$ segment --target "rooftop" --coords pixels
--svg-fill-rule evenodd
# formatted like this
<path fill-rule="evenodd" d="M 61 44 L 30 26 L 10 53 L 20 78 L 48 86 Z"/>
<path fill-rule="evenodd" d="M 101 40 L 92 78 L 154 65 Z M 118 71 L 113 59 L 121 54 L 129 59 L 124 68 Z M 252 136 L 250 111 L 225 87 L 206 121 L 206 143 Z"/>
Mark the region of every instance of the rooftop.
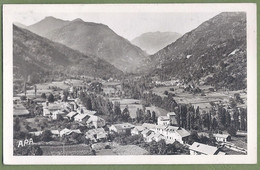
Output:
<path fill-rule="evenodd" d="M 83 119 L 87 117 L 91 117 L 87 114 L 79 114 L 75 116 L 75 119 Z"/>
<path fill-rule="evenodd" d="M 214 137 L 223 138 L 227 138 L 231 135 L 227 134 L 213 134 Z"/>
<path fill-rule="evenodd" d="M 218 148 L 216 147 L 203 144 L 202 143 L 194 142 L 190 147 L 189 149 L 194 151 L 202 153 L 208 155 L 214 155 L 218 150 Z"/>

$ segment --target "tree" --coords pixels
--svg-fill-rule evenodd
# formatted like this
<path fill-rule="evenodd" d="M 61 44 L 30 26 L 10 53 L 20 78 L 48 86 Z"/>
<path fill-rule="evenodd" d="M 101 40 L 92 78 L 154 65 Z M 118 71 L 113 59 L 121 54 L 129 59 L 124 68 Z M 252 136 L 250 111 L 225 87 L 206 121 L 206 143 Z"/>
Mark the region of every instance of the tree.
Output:
<path fill-rule="evenodd" d="M 153 110 L 152 113 L 152 120 L 154 124 L 156 121 L 156 114 Z"/>
<path fill-rule="evenodd" d="M 199 142 L 199 137 L 197 133 L 198 132 L 193 131 L 192 133 L 191 131 L 190 137 L 189 135 L 187 143 L 191 145 L 192 144 L 195 142 Z"/>
<path fill-rule="evenodd" d="M 165 140 L 160 140 L 158 143 L 158 154 L 161 155 L 165 155 L 167 152 L 167 148 Z"/>
<path fill-rule="evenodd" d="M 229 126 L 227 130 L 228 132 L 231 136 L 236 136 L 237 130 L 234 126 L 230 126 L 230 128 Z"/>
<path fill-rule="evenodd" d="M 50 93 L 50 95 L 48 97 L 48 102 L 53 103 L 54 101 L 54 97 L 52 93 Z"/>
<path fill-rule="evenodd" d="M 48 142 L 52 140 L 52 134 L 50 130 L 46 130 L 42 132 L 44 133 L 41 134 L 41 140 L 45 142 Z"/>
<path fill-rule="evenodd" d="M 213 118 L 212 123 L 212 129 L 215 130 L 217 129 L 218 124 L 216 118 Z"/>
<path fill-rule="evenodd" d="M 41 94 L 41 98 L 46 99 L 46 95 L 47 94 L 43 93 Z"/>
<path fill-rule="evenodd" d="M 122 113 L 122 117 L 123 121 L 127 122 L 130 116 L 129 109 L 128 111 L 128 106 L 126 106 Z"/>
<path fill-rule="evenodd" d="M 34 145 L 25 145 L 27 146 L 19 147 L 15 146 L 14 149 L 14 155 L 42 155 L 43 153 L 42 149 L 38 146 Z"/>
<path fill-rule="evenodd" d="M 88 110 L 92 110 L 92 106 L 91 99 L 90 98 L 86 98 L 85 105 Z"/>
<path fill-rule="evenodd" d="M 14 120 L 14 124 L 13 125 L 14 131 L 20 131 L 20 120 L 17 116 Z"/>
<path fill-rule="evenodd" d="M 164 91 L 164 94 L 167 95 L 170 93 L 168 91 Z"/>
<path fill-rule="evenodd" d="M 170 91 L 174 91 L 174 88 L 170 88 Z"/>

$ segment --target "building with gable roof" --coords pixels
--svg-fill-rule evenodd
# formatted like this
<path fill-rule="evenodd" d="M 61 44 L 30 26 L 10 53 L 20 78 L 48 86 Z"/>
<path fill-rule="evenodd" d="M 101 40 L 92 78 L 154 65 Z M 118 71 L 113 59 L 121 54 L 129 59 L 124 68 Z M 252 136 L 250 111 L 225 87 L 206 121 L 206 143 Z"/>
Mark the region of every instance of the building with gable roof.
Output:
<path fill-rule="evenodd" d="M 142 131 L 146 129 L 145 127 L 141 126 L 136 126 L 132 129 L 131 130 L 131 134 L 134 135 L 140 135 Z"/>
<path fill-rule="evenodd" d="M 231 140 L 231 136 L 228 134 L 213 134 L 214 138 L 215 136 L 216 141 L 221 142 L 227 142 Z"/>
<path fill-rule="evenodd" d="M 131 134 L 131 128 L 132 130 L 135 126 L 129 123 L 123 123 L 121 124 L 115 124 L 109 127 L 109 131 L 112 132 L 120 134 Z"/>
<path fill-rule="evenodd" d="M 88 115 L 90 116 L 88 120 L 87 119 L 86 124 L 90 127 L 96 127 L 94 128 L 104 127 L 106 124 L 105 120 L 98 116 L 92 115 Z"/>
<path fill-rule="evenodd" d="M 226 153 L 220 152 L 219 148 L 215 147 L 216 146 L 211 146 L 204 144 L 196 142 L 195 142 L 189 147 L 190 153 L 190 155 L 222 155 Z"/>

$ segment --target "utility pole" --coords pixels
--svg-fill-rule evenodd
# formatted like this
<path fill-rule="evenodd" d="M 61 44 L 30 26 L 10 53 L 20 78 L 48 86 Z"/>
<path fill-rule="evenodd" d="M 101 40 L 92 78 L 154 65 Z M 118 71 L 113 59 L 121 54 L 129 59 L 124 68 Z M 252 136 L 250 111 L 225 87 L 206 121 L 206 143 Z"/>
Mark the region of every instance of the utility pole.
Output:
<path fill-rule="evenodd" d="M 24 81 L 24 93 L 26 97 L 26 81 Z"/>

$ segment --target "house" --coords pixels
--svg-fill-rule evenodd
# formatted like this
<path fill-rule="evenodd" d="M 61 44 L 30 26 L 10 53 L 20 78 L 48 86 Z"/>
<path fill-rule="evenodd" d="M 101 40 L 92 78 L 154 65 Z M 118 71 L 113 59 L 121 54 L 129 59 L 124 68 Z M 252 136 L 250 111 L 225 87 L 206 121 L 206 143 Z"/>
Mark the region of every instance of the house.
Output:
<path fill-rule="evenodd" d="M 69 112 L 66 116 L 69 120 L 74 120 L 74 118 L 77 114 L 78 116 L 78 113 L 74 111 Z"/>
<path fill-rule="evenodd" d="M 158 133 L 152 132 L 153 133 L 149 133 L 151 134 L 145 138 L 144 138 L 146 142 L 150 142 L 154 141 L 159 142 L 160 140 L 164 140 L 164 136 L 163 135 Z"/>
<path fill-rule="evenodd" d="M 221 142 L 226 142 L 231 140 L 231 136 L 228 134 L 213 134 L 214 138 L 215 136 L 216 141 Z"/>
<path fill-rule="evenodd" d="M 131 134 L 131 128 L 132 130 L 135 126 L 129 123 L 125 123 L 121 124 L 115 124 L 110 127 L 109 126 L 109 131 L 112 132 L 120 134 Z"/>
<path fill-rule="evenodd" d="M 60 136 L 60 132 L 57 130 L 51 130 L 52 136 L 53 137 L 59 137 Z"/>
<path fill-rule="evenodd" d="M 178 124 L 176 118 L 176 114 L 174 112 L 171 112 L 167 113 L 167 116 L 159 116 L 157 122 L 158 125 L 163 125 L 165 126 L 170 125 L 177 126 Z"/>
<path fill-rule="evenodd" d="M 89 118 L 90 116 L 87 114 L 77 114 L 74 118 L 74 120 L 82 123 L 86 123 L 86 122 Z"/>
<path fill-rule="evenodd" d="M 36 131 L 32 132 L 30 132 L 28 133 L 34 136 L 39 136 L 44 132 L 42 131 Z"/>
<path fill-rule="evenodd" d="M 190 132 L 186 131 L 184 128 L 173 126 L 160 126 L 158 125 L 155 132 L 158 133 L 159 133 L 165 136 L 166 143 L 175 143 L 173 142 L 177 141 L 181 143 L 185 143 L 190 135 Z"/>
<path fill-rule="evenodd" d="M 178 126 L 178 123 L 176 117 L 176 113 L 174 112 L 169 112 L 168 114 L 167 112 L 167 117 L 169 117 L 170 121 L 170 125 L 174 126 Z"/>
<path fill-rule="evenodd" d="M 63 108 L 61 104 L 59 103 L 51 103 L 45 102 L 47 103 L 43 104 L 43 116 L 50 117 L 54 114 L 52 113 L 59 110 L 63 110 Z"/>
<path fill-rule="evenodd" d="M 25 117 L 30 115 L 29 111 L 21 104 L 14 104 L 13 109 L 13 116 Z"/>
<path fill-rule="evenodd" d="M 164 125 L 165 126 L 170 125 L 170 118 L 167 116 L 159 116 L 157 121 L 158 125 Z"/>
<path fill-rule="evenodd" d="M 86 139 L 88 139 L 94 142 L 96 142 L 104 140 L 107 138 L 107 134 L 103 128 L 99 128 L 95 129 L 92 129 L 87 131 L 86 134 Z"/>
<path fill-rule="evenodd" d="M 46 99 L 42 98 L 37 98 L 33 99 L 34 102 L 38 104 L 40 104 L 46 102 Z"/>
<path fill-rule="evenodd" d="M 157 125 L 156 124 L 144 123 L 143 122 L 142 126 L 147 129 L 151 130 L 155 130 Z"/>
<path fill-rule="evenodd" d="M 60 116 L 65 116 L 66 114 L 66 112 L 59 110 L 55 111 L 54 111 L 51 116 L 53 120 L 57 120 L 59 117 Z"/>
<path fill-rule="evenodd" d="M 141 134 L 144 138 L 148 137 L 153 131 L 149 130 L 150 129 L 146 129 L 142 131 Z"/>
<path fill-rule="evenodd" d="M 162 125 L 157 125 L 145 123 L 142 126 L 149 130 L 150 130 L 156 133 L 156 134 L 160 134 L 163 135 L 166 142 L 167 143 L 174 143 L 175 141 L 179 141 L 181 143 L 185 143 L 190 135 L 190 132 L 187 131 L 183 128 L 175 126 L 171 126 L 167 125 L 168 126 Z"/>
<path fill-rule="evenodd" d="M 60 137 L 66 136 L 71 134 L 74 133 L 81 134 L 81 131 L 79 129 L 73 130 L 65 128 L 66 129 L 61 130 L 59 133 Z"/>
<path fill-rule="evenodd" d="M 196 142 L 195 142 L 189 147 L 190 153 L 190 155 L 219 155 L 217 154 L 222 155 L 226 153 L 220 152 L 219 148 L 215 147 L 216 146 L 211 146 L 204 144 Z"/>
<path fill-rule="evenodd" d="M 100 117 L 92 115 L 88 115 L 90 116 L 88 120 L 87 119 L 86 123 L 89 127 L 93 127 L 94 125 L 95 128 L 104 127 L 106 124 L 105 120 Z"/>
<path fill-rule="evenodd" d="M 140 135 L 142 131 L 146 129 L 145 127 L 141 126 L 136 126 L 132 129 L 131 130 L 131 135 Z"/>

